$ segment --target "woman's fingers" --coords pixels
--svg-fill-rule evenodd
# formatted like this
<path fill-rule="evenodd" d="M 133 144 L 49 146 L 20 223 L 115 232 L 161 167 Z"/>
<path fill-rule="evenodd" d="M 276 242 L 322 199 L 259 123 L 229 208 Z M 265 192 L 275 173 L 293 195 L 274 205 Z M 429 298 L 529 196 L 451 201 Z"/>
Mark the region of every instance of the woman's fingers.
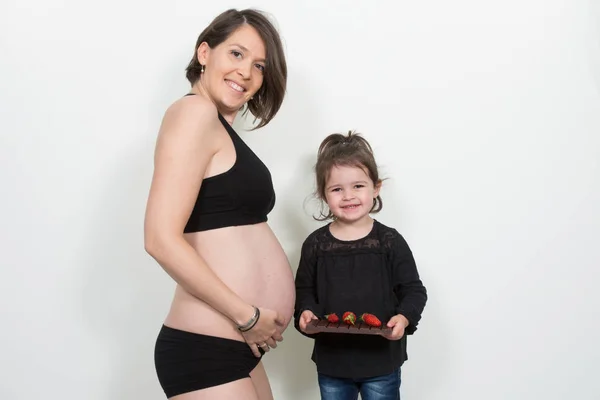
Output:
<path fill-rule="evenodd" d="M 248 345 L 250 348 L 255 357 L 260 358 L 261 356 L 261 354 L 259 350 L 258 351 L 258 346 L 254 344 L 248 344 Z"/>

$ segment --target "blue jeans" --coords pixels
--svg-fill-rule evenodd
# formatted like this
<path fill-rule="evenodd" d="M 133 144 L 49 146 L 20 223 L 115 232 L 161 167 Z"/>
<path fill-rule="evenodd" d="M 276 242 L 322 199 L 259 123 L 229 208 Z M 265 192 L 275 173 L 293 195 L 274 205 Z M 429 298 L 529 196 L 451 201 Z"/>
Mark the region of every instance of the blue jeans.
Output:
<path fill-rule="evenodd" d="M 362 379 L 354 379 L 338 378 L 325 375 L 318 373 L 318 380 L 322 400 L 357 400 L 359 392 L 362 400 L 400 400 L 400 396 L 401 372 L 399 367 L 392 374 Z"/>

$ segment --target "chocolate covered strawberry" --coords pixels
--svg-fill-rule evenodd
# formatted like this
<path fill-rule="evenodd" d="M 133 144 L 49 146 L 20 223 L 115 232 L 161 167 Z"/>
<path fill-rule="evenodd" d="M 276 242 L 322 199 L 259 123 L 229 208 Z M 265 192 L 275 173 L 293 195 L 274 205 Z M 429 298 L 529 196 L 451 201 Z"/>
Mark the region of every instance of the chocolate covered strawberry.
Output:
<path fill-rule="evenodd" d="M 331 323 L 335 323 L 339 322 L 339 318 L 334 312 L 333 314 L 329 314 L 325 315 L 326 320 Z"/>
<path fill-rule="evenodd" d="M 363 313 L 360 318 L 360 322 L 361 321 L 368 325 L 372 327 L 381 327 L 382 323 L 381 322 L 375 315 L 367 313 Z"/>
<path fill-rule="evenodd" d="M 354 325 L 356 321 L 356 315 L 352 312 L 345 312 L 342 317 L 343 322 L 349 325 Z"/>

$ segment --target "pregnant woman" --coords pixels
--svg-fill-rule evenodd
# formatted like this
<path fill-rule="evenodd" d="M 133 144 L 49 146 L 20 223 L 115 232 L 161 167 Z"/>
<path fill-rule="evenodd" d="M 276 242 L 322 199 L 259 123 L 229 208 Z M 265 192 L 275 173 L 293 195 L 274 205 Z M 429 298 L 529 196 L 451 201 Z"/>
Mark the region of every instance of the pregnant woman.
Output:
<path fill-rule="evenodd" d="M 155 349 L 155 364 L 159 382 L 168 398 L 182 400 L 223 399 L 272 400 L 271 389 L 261 361 L 262 354 L 276 347 L 291 318 L 295 301 L 293 274 L 281 246 L 266 222 L 276 200 L 269 170 L 237 134 L 232 125 L 238 112 L 246 108 L 258 119 L 258 127 L 265 126 L 275 116 L 284 98 L 287 75 L 287 67 L 279 35 L 269 20 L 260 12 L 253 10 L 228 10 L 215 18 L 199 36 L 192 59 L 185 72 L 191 86 L 190 92 L 173 103 L 165 113 L 156 144 L 154 172 L 145 216 L 145 249 L 177 283 L 171 307 L 158 336 Z"/>

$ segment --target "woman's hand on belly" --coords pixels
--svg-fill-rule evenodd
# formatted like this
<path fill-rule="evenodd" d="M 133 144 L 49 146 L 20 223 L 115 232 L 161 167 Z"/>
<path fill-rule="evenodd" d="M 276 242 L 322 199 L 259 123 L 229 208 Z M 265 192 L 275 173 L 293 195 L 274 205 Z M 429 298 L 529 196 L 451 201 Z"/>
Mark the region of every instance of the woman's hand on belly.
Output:
<path fill-rule="evenodd" d="M 277 342 L 281 342 L 283 339 L 281 332 L 285 329 L 285 319 L 275 311 L 265 308 L 259 308 L 260 312 L 260 316 L 254 327 L 248 331 L 242 333 L 244 339 L 256 357 L 260 357 L 261 354 L 258 348 L 262 348 L 266 352 L 271 348 L 277 347 Z"/>

